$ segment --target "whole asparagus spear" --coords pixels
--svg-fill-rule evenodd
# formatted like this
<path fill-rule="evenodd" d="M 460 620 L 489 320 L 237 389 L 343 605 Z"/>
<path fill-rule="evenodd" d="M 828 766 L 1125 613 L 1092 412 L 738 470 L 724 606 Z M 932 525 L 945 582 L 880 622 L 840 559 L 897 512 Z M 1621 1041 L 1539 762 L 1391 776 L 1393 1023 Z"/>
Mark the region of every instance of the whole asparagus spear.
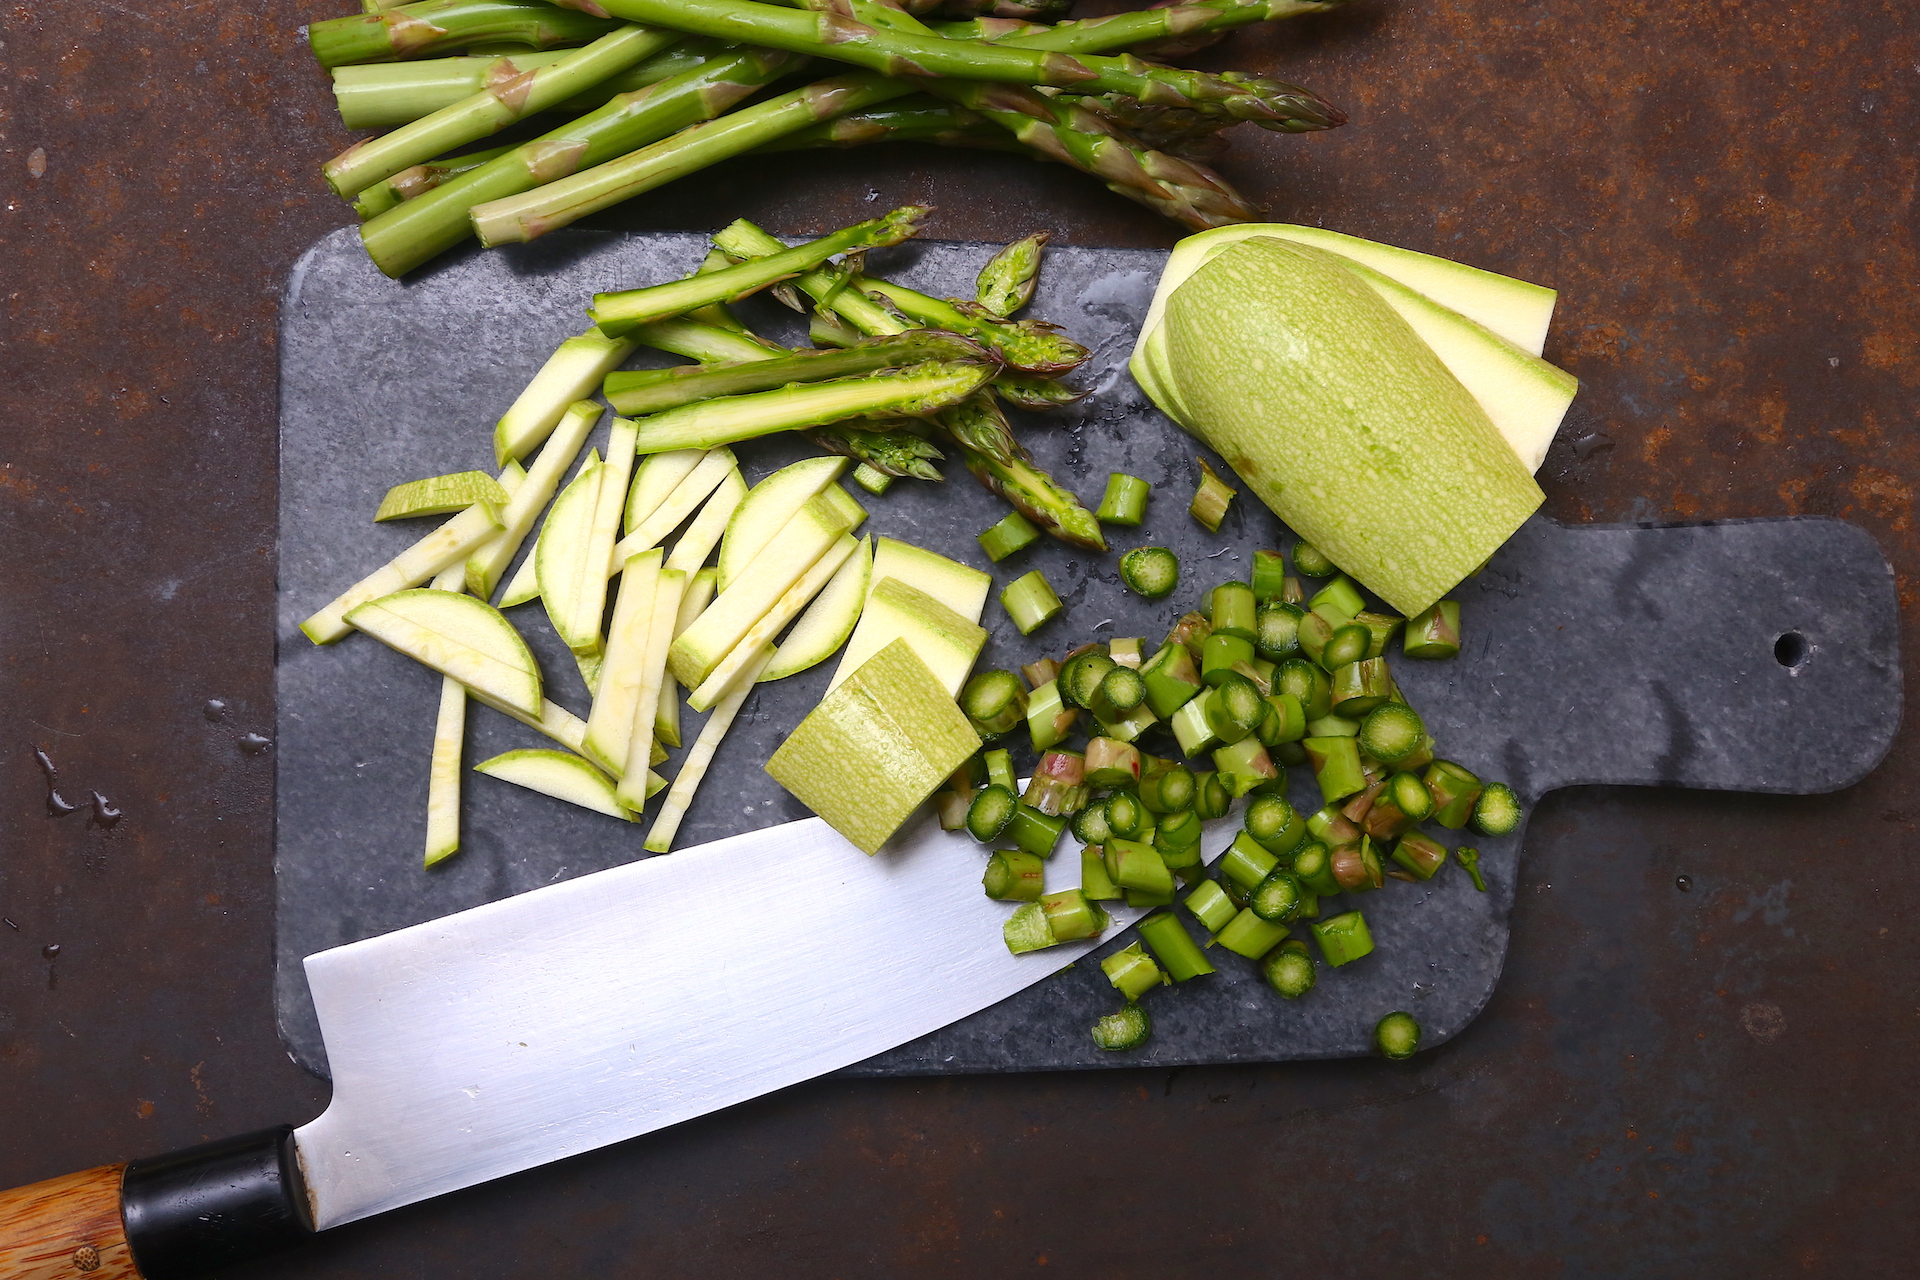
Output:
<path fill-rule="evenodd" d="M 794 55 L 763 49 L 735 49 L 709 58 L 700 68 L 615 99 L 602 108 L 558 128 L 377 217 L 362 226 L 362 238 L 369 254 L 382 272 L 397 277 L 456 244 L 472 232 L 468 213 L 475 204 L 515 195 L 663 138 L 695 121 L 710 119 L 800 63 Z"/>
<path fill-rule="evenodd" d="M 405 201 L 423 195 L 455 177 L 475 169 L 513 150 L 509 145 L 436 160 L 413 166 L 365 189 L 354 202 L 354 209 L 364 222 L 369 220 Z"/>
<path fill-rule="evenodd" d="M 333 94 L 344 127 L 351 129 L 387 129 L 405 125 L 480 92 L 573 55 L 570 48 L 494 56 L 453 56 L 414 61 L 343 66 L 331 71 Z M 716 42 L 677 36 L 676 43 L 550 109 L 575 116 L 604 105 L 615 96 L 654 84 L 694 68 L 723 47 Z"/>
<path fill-rule="evenodd" d="M 323 67 L 434 56 L 478 44 L 495 43 L 521 44 L 537 49 L 585 43 L 618 28 L 623 22 L 609 17 L 554 6 L 542 0 L 426 0 L 377 12 L 352 15 L 309 24 L 309 47 Z"/>
<path fill-rule="evenodd" d="M 1012 151 L 1021 154 L 1032 154 L 1002 129 L 976 113 L 920 95 L 863 112 L 843 116 L 811 125 L 759 148 L 762 153 L 827 148 L 849 148 L 896 141 L 930 142 L 940 145 Z"/>
<path fill-rule="evenodd" d="M 337 194 L 349 199 L 377 181 L 495 133 L 528 116 L 549 109 L 684 39 L 678 32 L 628 24 L 554 62 L 488 85 L 462 100 L 383 135 L 357 142 L 322 165 L 324 176 Z"/>
<path fill-rule="evenodd" d="M 1098 522 L 1076 497 L 1031 462 L 1031 456 L 1020 446 L 990 394 L 976 393 L 932 418 L 954 441 L 968 467 L 984 486 L 997 493 L 1054 536 L 1074 544 L 1105 549 Z M 832 272 L 816 270 L 797 277 L 795 285 L 857 329 L 873 337 L 904 332 L 910 325 Z M 781 242 L 745 219 L 733 223 L 715 238 L 748 253 L 769 255 L 782 250 Z"/>
<path fill-rule="evenodd" d="M 818 122 L 859 111 L 919 91 L 916 87 L 865 72 L 821 81 L 716 120 L 522 196 L 477 205 L 472 211 L 475 231 L 484 245 L 528 240 L 695 171 L 759 147 Z M 1334 6 L 1309 0 L 1199 0 L 1195 3 L 1046 28 L 1047 38 L 1069 52 L 1096 53 L 1211 29 L 1236 27 L 1265 19 L 1320 11 Z M 1136 185 L 1180 214 L 1193 206 L 1188 224 L 1202 228 L 1251 217 L 1243 201 L 1219 198 L 1220 179 L 1201 172 L 1202 186 L 1191 198 L 1171 199 L 1159 184 L 1193 176 L 1172 164 L 1142 163 L 1136 155 L 1130 164 L 1115 158 L 1109 184 Z M 1074 147 L 1055 137 L 1048 154 L 1074 162 Z M 1097 142 L 1077 147 L 1093 163 L 1101 159 Z M 1247 211 L 1237 219 L 1228 210 L 1235 203 Z M 1072 115 L 1057 127 L 1072 133 Z"/>
<path fill-rule="evenodd" d="M 696 308 L 747 294 L 817 267 L 835 255 L 861 249 L 895 245 L 915 235 L 930 206 L 902 206 L 880 218 L 863 221 L 821 238 L 719 270 L 699 273 L 682 280 L 637 289 L 595 294 L 588 314 L 608 337 L 622 336 L 641 324 L 680 315 Z"/>
<path fill-rule="evenodd" d="M 789 384 L 868 374 L 931 360 L 968 359 L 985 363 L 991 359 L 980 345 L 956 335 L 927 330 L 906 335 L 869 339 L 849 348 L 833 350 L 803 350 L 773 358 L 713 365 L 677 366 L 669 369 L 613 372 L 606 377 L 602 392 L 616 413 L 629 417 L 657 413 L 676 406 L 714 397 L 772 390 Z"/>
<path fill-rule="evenodd" d="M 811 13 L 780 8 L 754 0 L 604 0 L 607 11 L 632 20 L 725 39 L 739 39 L 817 57 L 836 59 L 896 76 L 1068 87 L 1087 93 L 1116 93 L 1154 103 L 1210 111 L 1293 131 L 1327 128 L 1343 118 L 1311 93 L 1276 82 L 1154 66 L 1128 54 L 1116 57 L 1023 47 L 1017 40 L 993 43 L 937 36 L 905 12 L 867 0 L 813 0 Z"/>

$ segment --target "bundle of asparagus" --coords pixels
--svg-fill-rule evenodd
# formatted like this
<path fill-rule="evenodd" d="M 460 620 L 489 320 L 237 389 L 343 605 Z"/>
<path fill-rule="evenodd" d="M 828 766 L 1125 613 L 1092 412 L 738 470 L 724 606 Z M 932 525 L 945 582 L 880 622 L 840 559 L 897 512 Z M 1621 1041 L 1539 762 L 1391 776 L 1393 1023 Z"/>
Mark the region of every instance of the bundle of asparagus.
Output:
<path fill-rule="evenodd" d="M 396 6 L 364 0 L 370 12 L 312 24 L 308 37 L 320 64 L 333 71 L 341 117 L 351 128 L 390 128 L 326 162 L 325 178 L 361 212 L 366 249 L 383 272 L 397 277 L 474 235 L 487 245 L 528 240 L 719 161 L 750 152 L 912 140 L 1015 151 L 1083 169 L 1119 193 L 1197 230 L 1251 220 L 1256 210 L 1200 160 L 1218 153 L 1221 130 L 1245 122 L 1280 132 L 1316 131 L 1341 124 L 1344 115 L 1304 88 L 1247 74 L 1194 72 L 1138 56 L 1189 53 L 1235 27 L 1331 9 L 1341 0 L 1204 0 L 1051 25 L 1030 20 L 1055 14 L 1058 0 L 799 0 L 793 9 L 754 0 L 604 0 L 559 7 L 544 0 L 429 0 Z M 520 121 L 549 112 L 565 121 L 520 145 L 448 155 Z M 859 67 L 748 102 L 817 59 Z"/>

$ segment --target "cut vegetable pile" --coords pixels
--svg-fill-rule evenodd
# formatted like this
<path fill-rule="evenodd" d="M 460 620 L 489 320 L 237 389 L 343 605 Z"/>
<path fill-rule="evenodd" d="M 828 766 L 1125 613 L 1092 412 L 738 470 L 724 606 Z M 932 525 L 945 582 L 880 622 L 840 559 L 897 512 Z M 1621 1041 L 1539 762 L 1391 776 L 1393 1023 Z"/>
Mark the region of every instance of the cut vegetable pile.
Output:
<path fill-rule="evenodd" d="M 364 0 L 368 12 L 310 24 L 306 35 L 316 59 L 331 71 L 340 115 L 348 128 L 388 128 L 324 163 L 324 178 L 362 215 L 364 247 L 382 271 L 398 277 L 475 235 L 486 246 L 529 240 L 702 168 L 740 155 L 904 140 L 1009 151 L 1079 168 L 1116 192 L 1195 229 L 1247 222 L 1256 211 L 1203 161 L 1221 152 L 1223 131 L 1242 123 L 1295 134 L 1338 126 L 1345 115 L 1306 89 L 1241 72 L 1195 72 L 1140 57 L 1183 58 L 1236 27 L 1331 10 L 1340 0 L 1208 0 L 1048 25 L 1068 7 L 1060 0 L 914 0 L 807 0 L 789 7 L 750 0 L 611 0 L 562 6 L 539 0 Z M 450 155 L 530 118 L 549 126 L 530 141 Z M 1015 289 L 982 296 L 989 308 L 1024 301 Z"/>
<path fill-rule="evenodd" d="M 1131 365 L 1148 394 L 1234 466 L 1236 484 L 1201 460 L 1189 515 L 1217 535 L 1245 485 L 1311 541 L 1253 553 L 1251 581 L 1210 583 L 1159 645 L 1114 638 L 1010 670 L 973 671 L 989 638 L 981 618 L 994 597 L 1023 636 L 1058 624 L 1066 605 L 1040 569 L 995 576 L 894 538 L 858 536 L 868 513 L 841 480 L 878 495 L 902 478 L 937 480 L 949 451 L 1013 510 L 978 539 L 996 567 L 1044 537 L 1105 553 L 1107 528 L 1139 528 L 1154 496 L 1148 478 L 1114 472 L 1095 511 L 1033 462 L 1003 408 L 1068 405 L 1080 394 L 1061 381 L 1090 355 L 1051 324 L 1011 318 L 1032 295 L 1046 236 L 1017 240 L 987 263 L 973 299 L 937 299 L 869 273 L 864 253 L 914 236 L 926 211 L 911 206 L 792 247 L 741 220 L 717 232 L 705 261 L 683 278 L 594 296 L 591 329 L 561 344 L 495 426 L 496 475 L 464 471 L 396 485 L 375 518 L 450 517 L 301 624 L 317 644 L 362 631 L 442 673 L 424 851 L 429 866 L 459 849 L 460 750 L 469 699 L 512 717 L 558 744 L 510 750 L 476 771 L 629 822 L 664 792 L 642 844 L 668 851 L 723 738 L 758 684 L 840 659 L 823 698 L 766 761 L 767 772 L 862 851 L 874 854 L 931 798 L 943 827 L 986 844 L 985 895 L 1012 904 L 1001 936 L 1016 955 L 1104 935 L 1111 901 L 1147 912 L 1136 943 L 1100 962 L 1126 1006 L 1092 1028 L 1102 1049 L 1135 1049 L 1151 1035 L 1144 994 L 1216 972 L 1212 953 L 1242 956 L 1286 1000 L 1314 989 L 1320 961 L 1339 968 L 1375 948 L 1359 899 L 1390 878 L 1426 883 L 1452 862 L 1484 892 L 1476 850 L 1448 847 L 1420 824 L 1506 836 L 1523 821 L 1515 793 L 1437 755 L 1437 734 L 1400 692 L 1387 653 L 1431 661 L 1460 653 L 1461 609 L 1446 593 L 1487 559 L 1540 500 L 1532 479 L 1575 386 L 1538 356 L 1553 294 L 1485 272 L 1307 227 L 1237 227 L 1184 241 L 1170 262 Z M 555 703 L 509 610 L 536 602 L 592 698 L 584 720 Z M 766 289 L 808 315 L 813 347 L 786 349 L 747 329 L 727 304 Z M 1171 549 L 1147 544 L 1119 557 L 1120 580 L 1144 601 L 1192 588 Z M 825 450 L 749 484 L 730 446 L 785 430 Z M 1046 865 L 1069 828 L 1080 845 L 1078 886 L 1047 891 Z M 1393 1012 L 1375 1030 L 1380 1052 L 1398 1058 L 1418 1047 L 1418 1023 Z M 1202 831 L 1241 805 L 1241 829 L 1211 867 L 1201 855 Z M 1285 796 L 1288 767 L 1310 769 L 1321 807 L 1302 815 Z M 642 346 L 694 362 L 658 371 L 618 368 Z M 1004 741 L 1024 728 L 1035 762 L 1023 787 Z M 597 389 L 619 412 L 596 449 Z M 688 743 L 682 711 L 707 715 Z M 655 770 L 686 746 L 671 780 Z"/>
<path fill-rule="evenodd" d="M 1000 403 L 1065 405 L 1077 395 L 1056 381 L 1088 355 L 1050 326 L 1008 318 L 1031 294 L 1046 236 L 1018 240 L 983 269 L 977 300 L 935 299 L 870 275 L 836 255 L 913 235 L 923 211 L 911 206 L 791 249 L 744 221 L 722 230 L 708 259 L 685 279 L 596 296 L 594 329 L 562 343 L 500 419 L 493 436 L 501 473 L 461 472 L 397 484 L 380 504 L 377 520 L 451 513 L 450 519 L 301 624 L 314 643 L 332 643 L 359 629 L 440 672 L 445 680 L 432 757 L 426 861 L 430 866 L 457 851 L 461 752 L 468 697 L 522 721 L 567 749 L 519 749 L 479 764 L 478 771 L 620 819 L 636 820 L 654 795 L 667 792 L 644 838 L 647 851 L 667 851 L 725 732 L 757 682 L 793 676 L 846 649 L 821 712 L 790 739 L 775 775 L 825 814 L 836 806 L 807 780 L 809 743 L 834 741 L 828 721 L 838 707 L 843 731 L 872 705 L 921 707 L 897 723 L 901 751 L 922 751 L 927 769 L 898 775 L 893 807 L 861 815 L 874 848 L 978 745 L 953 702 L 984 644 L 989 575 L 893 539 L 856 538 L 867 512 L 838 481 L 857 458 L 862 489 L 882 493 L 898 475 L 939 480 L 944 445 L 1017 508 L 1013 519 L 1079 545 L 1103 545 L 1097 520 L 1019 445 Z M 725 303 L 784 281 L 820 300 L 814 329 L 835 345 L 788 351 L 749 332 Z M 592 698 L 584 721 L 549 698 L 532 652 L 503 610 L 537 602 Z M 792 464 L 748 486 L 729 445 L 780 430 L 800 430 L 831 453 Z M 696 364 L 636 372 L 616 368 L 643 345 L 693 358 Z M 603 413 L 595 389 L 632 416 L 611 419 L 603 453 L 586 445 Z M 681 735 L 683 707 L 708 717 L 689 746 Z M 653 770 L 684 744 L 689 748 L 672 783 Z M 938 734 L 941 706 L 967 747 Z"/>

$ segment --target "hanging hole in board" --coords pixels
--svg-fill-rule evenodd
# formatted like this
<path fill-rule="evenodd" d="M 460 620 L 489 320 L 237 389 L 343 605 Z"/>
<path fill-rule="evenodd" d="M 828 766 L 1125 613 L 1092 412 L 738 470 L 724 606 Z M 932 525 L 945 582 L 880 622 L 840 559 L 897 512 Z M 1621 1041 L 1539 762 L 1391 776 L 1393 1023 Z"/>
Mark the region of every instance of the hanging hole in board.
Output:
<path fill-rule="evenodd" d="M 1778 636 L 1774 644 L 1774 656 L 1777 663 L 1791 671 L 1796 670 L 1806 663 L 1811 655 L 1811 647 L 1805 636 L 1796 631 L 1787 631 Z"/>

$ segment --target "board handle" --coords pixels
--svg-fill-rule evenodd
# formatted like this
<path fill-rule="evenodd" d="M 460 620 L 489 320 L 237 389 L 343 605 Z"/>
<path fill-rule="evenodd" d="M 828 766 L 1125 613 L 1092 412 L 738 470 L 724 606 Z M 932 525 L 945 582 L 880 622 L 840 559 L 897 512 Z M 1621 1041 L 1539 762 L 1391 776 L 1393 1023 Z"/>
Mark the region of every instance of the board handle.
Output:
<path fill-rule="evenodd" d="M 280 1126 L 122 1165 L 104 1166 L 0 1193 L 0 1277 L 11 1280 L 192 1280 L 277 1252 L 310 1237 L 313 1229 L 290 1126 Z"/>

